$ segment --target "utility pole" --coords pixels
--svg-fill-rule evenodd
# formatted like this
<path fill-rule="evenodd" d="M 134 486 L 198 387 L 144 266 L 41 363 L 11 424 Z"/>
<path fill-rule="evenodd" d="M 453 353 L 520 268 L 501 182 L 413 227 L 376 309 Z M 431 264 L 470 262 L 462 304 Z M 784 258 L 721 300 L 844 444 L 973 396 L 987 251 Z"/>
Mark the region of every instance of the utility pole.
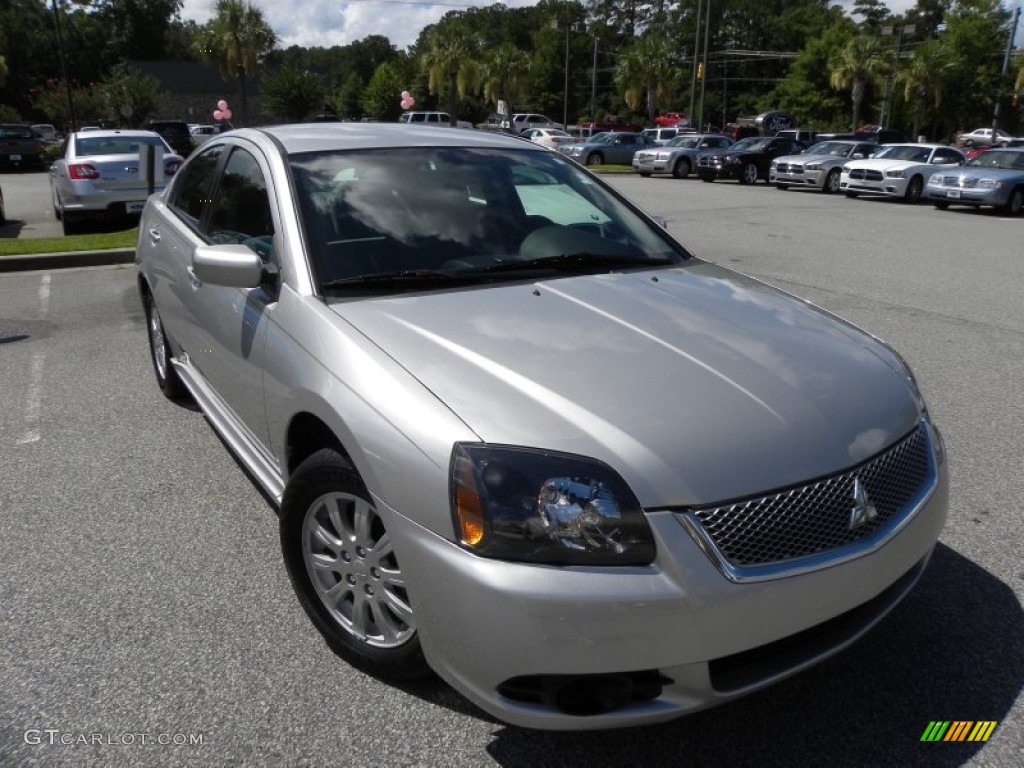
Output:
<path fill-rule="evenodd" d="M 62 74 L 67 98 L 69 126 L 72 132 L 77 130 L 77 121 L 74 109 L 71 87 L 68 78 L 66 58 L 63 43 L 59 19 L 59 12 L 57 4 L 57 0 L 52 0 L 52 4 L 59 55 L 61 60 Z"/>
<path fill-rule="evenodd" d="M 711 0 L 707 0 L 707 5 L 705 17 L 704 42 L 702 54 L 702 64 L 703 76 L 701 79 L 701 89 L 699 113 L 698 130 L 703 132 L 704 128 L 704 122 L 703 117 L 704 111 L 705 85 L 708 73 L 707 72 L 708 46 L 710 19 L 710 4 Z"/>
<path fill-rule="evenodd" d="M 698 6 L 694 42 L 693 61 L 691 79 L 691 96 L 688 115 L 688 119 L 692 127 L 695 113 L 698 62 L 700 51 L 700 33 L 703 4 L 703 0 L 698 0 Z"/>
<path fill-rule="evenodd" d="M 1017 26 L 1021 11 L 1019 4 L 1015 9 L 1012 23 L 1011 24 L 998 87 L 994 107 L 992 126 L 992 138 L 994 143 L 995 140 L 1002 95 L 1002 87 L 1007 74 L 1009 62 L 1013 46 Z"/>

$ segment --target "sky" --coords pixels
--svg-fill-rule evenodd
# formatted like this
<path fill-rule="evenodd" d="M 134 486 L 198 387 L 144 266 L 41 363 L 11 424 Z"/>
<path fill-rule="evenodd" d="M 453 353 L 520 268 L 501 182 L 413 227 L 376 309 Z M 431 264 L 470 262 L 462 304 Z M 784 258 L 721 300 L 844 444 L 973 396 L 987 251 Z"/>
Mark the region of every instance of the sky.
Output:
<path fill-rule="evenodd" d="M 279 36 L 282 49 L 295 45 L 306 47 L 344 46 L 372 35 L 385 35 L 400 51 L 412 45 L 424 27 L 437 21 L 449 11 L 493 4 L 476 0 L 440 0 L 426 5 L 408 0 L 253 0 L 254 4 L 262 10 L 267 21 Z M 182 16 L 202 24 L 212 18 L 216 0 L 184 0 Z M 893 13 L 901 13 L 915 5 L 915 0 L 889 0 L 886 4 Z M 504 0 L 507 7 L 533 6 L 537 0 Z M 852 9 L 853 0 L 836 0 L 839 5 Z"/>

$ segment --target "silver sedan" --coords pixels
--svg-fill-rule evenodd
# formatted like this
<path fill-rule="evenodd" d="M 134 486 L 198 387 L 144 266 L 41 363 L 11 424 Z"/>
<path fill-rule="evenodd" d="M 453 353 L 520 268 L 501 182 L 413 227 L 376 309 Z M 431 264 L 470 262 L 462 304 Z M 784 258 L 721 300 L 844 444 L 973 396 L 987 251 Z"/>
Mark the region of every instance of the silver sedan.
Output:
<path fill-rule="evenodd" d="M 940 172 L 931 176 L 925 189 L 926 196 L 938 209 L 945 209 L 952 205 L 961 205 L 971 207 L 991 207 L 1011 216 L 1019 215 L 1024 207 L 1024 149 L 992 149 L 968 161 L 963 167 L 950 172 Z"/>
<path fill-rule="evenodd" d="M 157 385 L 171 399 L 191 397 L 280 511 L 280 543 L 295 594 L 312 623 L 339 656 L 379 676 L 400 679 L 434 672 L 491 715 L 519 726 L 550 729 L 601 729 L 660 722 L 743 695 L 804 669 L 851 644 L 892 609 L 922 576 L 945 521 L 948 486 L 944 447 L 907 364 L 887 344 L 799 299 L 692 255 L 664 229 L 597 177 L 562 155 L 509 136 L 401 125 L 308 124 L 232 131 L 198 147 L 163 193 L 148 200 L 139 230 L 138 279 Z"/>
<path fill-rule="evenodd" d="M 769 172 L 769 183 L 775 184 L 777 189 L 785 190 L 791 187 L 816 189 L 832 195 L 839 191 L 842 166 L 849 160 L 869 158 L 883 148 L 879 144 L 842 140 L 830 140 L 815 144 L 801 154 L 783 156 L 773 160 Z"/>
<path fill-rule="evenodd" d="M 93 130 L 69 134 L 62 146 L 60 157 L 51 165 L 49 173 L 52 202 L 55 217 L 62 221 L 64 235 L 75 234 L 85 221 L 127 218 L 140 214 L 148 194 L 162 190 L 183 161 L 159 134 L 144 130 Z M 146 163 L 152 162 L 152 170 Z"/>

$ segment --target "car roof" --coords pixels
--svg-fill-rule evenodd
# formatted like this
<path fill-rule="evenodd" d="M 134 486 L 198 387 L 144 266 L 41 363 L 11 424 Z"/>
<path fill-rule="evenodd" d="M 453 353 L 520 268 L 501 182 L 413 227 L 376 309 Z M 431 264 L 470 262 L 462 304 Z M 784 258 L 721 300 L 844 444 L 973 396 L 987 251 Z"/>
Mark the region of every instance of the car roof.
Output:
<path fill-rule="evenodd" d="M 109 137 L 151 137 L 155 136 L 159 137 L 159 134 L 153 131 L 147 130 L 119 129 L 97 129 L 86 131 L 89 139 Z M 78 131 L 75 135 L 79 135 L 83 131 Z"/>
<path fill-rule="evenodd" d="M 358 123 L 305 123 L 238 129 L 224 135 L 246 137 L 269 136 L 276 140 L 288 154 L 316 151 L 327 151 L 352 149 L 400 148 L 416 146 L 486 147 L 503 148 L 513 146 L 532 151 L 546 152 L 543 148 L 533 149 L 532 144 L 501 133 L 444 127 L 412 126 L 406 124 Z"/>

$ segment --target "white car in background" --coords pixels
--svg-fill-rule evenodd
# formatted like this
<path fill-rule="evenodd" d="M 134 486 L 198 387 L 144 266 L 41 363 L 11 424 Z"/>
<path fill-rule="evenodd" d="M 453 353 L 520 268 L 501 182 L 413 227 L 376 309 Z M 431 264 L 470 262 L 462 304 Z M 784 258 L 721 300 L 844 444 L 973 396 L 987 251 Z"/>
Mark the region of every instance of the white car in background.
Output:
<path fill-rule="evenodd" d="M 939 144 L 908 144 L 888 144 L 877 154 L 870 158 L 850 161 L 843 166 L 840 178 L 840 190 L 851 198 L 863 194 L 883 195 L 901 199 L 909 203 L 917 203 L 921 198 L 925 185 L 932 174 L 941 169 L 964 164 L 967 159 L 963 152 L 955 148 Z"/>
<path fill-rule="evenodd" d="M 552 120 L 545 115 L 532 113 L 521 113 L 512 115 L 511 128 L 514 133 L 522 133 L 529 129 L 538 128 L 547 128 L 564 130 L 565 126 L 561 123 Z"/>
<path fill-rule="evenodd" d="M 194 144 L 197 146 L 212 138 L 217 132 L 216 126 L 212 125 L 190 125 L 189 130 Z"/>
<path fill-rule="evenodd" d="M 563 130 L 551 128 L 532 128 L 525 131 L 520 135 L 534 142 L 555 150 L 560 146 L 573 144 L 575 140 L 570 134 Z"/>
<path fill-rule="evenodd" d="M 968 133 L 962 134 L 958 140 L 959 145 L 966 148 L 977 147 L 999 146 L 1002 147 L 1007 146 L 1013 137 L 999 129 L 985 128 L 978 128 Z"/>

